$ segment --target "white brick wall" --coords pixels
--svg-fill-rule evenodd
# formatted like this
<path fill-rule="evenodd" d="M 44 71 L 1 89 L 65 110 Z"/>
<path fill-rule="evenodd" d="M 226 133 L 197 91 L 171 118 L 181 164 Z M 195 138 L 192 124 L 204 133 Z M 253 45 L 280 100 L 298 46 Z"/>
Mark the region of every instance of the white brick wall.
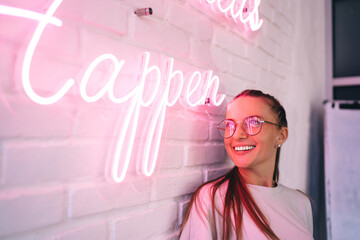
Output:
<path fill-rule="evenodd" d="M 110 224 L 114 231 L 110 239 L 149 239 L 153 237 L 156 238 L 156 235 L 166 232 L 175 230 L 177 225 L 177 205 L 174 203 L 167 203 L 157 206 L 148 208 L 148 209 L 118 219 L 111 220 Z M 151 231 L 139 231 L 143 226 L 148 229 L 151 229 Z"/>
<path fill-rule="evenodd" d="M 0 199 L 1 202 L 0 207 L 1 212 L 0 219 L 1 224 L 0 229 L 3 236 L 19 232 L 38 228 L 55 224 L 58 224 L 64 220 L 64 193 L 63 189 L 57 187 L 53 187 L 50 189 L 39 189 L 35 188 L 29 189 L 20 189 L 4 190 L 1 192 Z"/>
<path fill-rule="evenodd" d="M 290 124 L 290 138 L 284 149 L 281 169 L 285 172 L 281 180 L 305 191 L 307 179 L 294 179 L 294 176 L 306 176 L 308 147 L 305 142 L 308 137 L 310 105 L 321 101 L 320 84 L 314 89 L 312 81 L 321 79 L 322 63 L 312 67 L 307 63 L 302 50 L 297 49 L 296 43 L 301 43 L 304 50 L 316 40 L 320 46 L 321 36 L 314 33 L 310 38 L 304 34 L 308 26 L 302 22 L 303 8 L 296 8 L 300 4 L 312 5 L 310 0 L 300 3 L 284 0 L 263 0 L 260 9 L 260 16 L 265 22 L 259 32 L 251 33 L 200 4 L 198 0 L 104 0 L 64 0 L 53 16 L 62 20 L 63 27 L 48 26 L 41 37 L 31 65 L 30 79 L 35 92 L 43 96 L 49 96 L 59 89 L 69 77 L 75 78 L 76 83 L 65 97 L 57 103 L 47 106 L 41 106 L 31 101 L 25 94 L 21 81 L 21 68 L 26 47 L 36 26 L 35 21 L 0 15 L 0 238 L 5 240 L 26 239 L 54 239 L 58 240 L 83 239 L 156 239 L 165 240 L 176 239 L 192 193 L 199 185 L 228 171 L 232 167 L 216 129 L 217 123 L 224 117 L 225 104 L 217 108 L 206 106 L 192 108 L 178 103 L 173 107 L 167 109 L 157 164 L 154 173 L 149 177 L 137 174 L 137 168 L 144 146 L 144 134 L 147 116 L 153 116 L 151 111 L 141 107 L 139 130 L 136 134 L 134 151 L 125 180 L 121 183 L 112 183 L 106 176 L 107 159 L 112 143 L 118 134 L 117 123 L 122 120 L 128 104 L 114 104 L 104 98 L 95 103 L 86 103 L 80 98 L 79 85 L 85 69 L 99 55 L 109 53 L 126 62 L 117 79 L 115 90 L 128 92 L 136 86 L 140 64 L 140 57 L 146 50 L 151 53 L 150 65 L 158 64 L 163 70 L 166 58 L 175 58 L 174 69 L 188 72 L 211 70 L 220 77 L 220 91 L 227 93 L 227 101 L 246 88 L 257 88 L 276 95 L 288 109 Z M 0 3 L 44 13 L 53 0 L 21 1 L 4 1 Z M 99 68 L 91 79 L 90 92 L 94 92 L 106 82 L 95 78 L 106 74 L 108 65 L 104 64 Z M 153 16 L 138 17 L 133 13 L 135 8 L 153 7 Z M 321 50 L 312 50 L 310 54 L 322 54 Z M 299 153 L 294 160 L 290 155 L 294 152 Z M 295 161 L 296 168 L 290 166 L 291 160 Z M 308 8 L 313 14 L 317 14 L 316 9 Z"/>

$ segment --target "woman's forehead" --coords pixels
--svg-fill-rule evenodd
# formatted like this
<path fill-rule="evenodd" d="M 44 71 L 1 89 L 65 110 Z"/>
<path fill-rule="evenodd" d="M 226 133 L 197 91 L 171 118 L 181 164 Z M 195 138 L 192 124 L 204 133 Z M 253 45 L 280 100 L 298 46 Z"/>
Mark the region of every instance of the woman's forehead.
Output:
<path fill-rule="evenodd" d="M 246 117 L 254 115 L 259 117 L 266 118 L 266 120 L 270 120 L 269 117 L 276 121 L 276 117 L 271 108 L 271 107 L 268 102 L 264 99 L 260 97 L 251 97 L 248 96 L 244 97 L 240 97 L 232 101 L 228 104 L 226 114 L 226 118 L 241 120 Z"/>

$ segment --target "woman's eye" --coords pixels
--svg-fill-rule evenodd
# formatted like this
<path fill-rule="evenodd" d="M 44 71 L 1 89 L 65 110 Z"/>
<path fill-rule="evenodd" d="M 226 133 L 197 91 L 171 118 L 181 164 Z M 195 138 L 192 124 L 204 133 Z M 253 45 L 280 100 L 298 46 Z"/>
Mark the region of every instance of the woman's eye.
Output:
<path fill-rule="evenodd" d="M 234 124 L 231 122 L 226 122 L 225 126 L 227 127 L 225 128 L 233 128 Z"/>
<path fill-rule="evenodd" d="M 251 118 L 250 120 L 249 118 L 248 124 L 249 126 L 254 127 L 258 127 L 260 124 L 260 120 L 257 118 Z"/>
<path fill-rule="evenodd" d="M 258 123 L 258 121 L 256 120 L 251 120 L 250 123 L 252 125 L 257 125 Z"/>

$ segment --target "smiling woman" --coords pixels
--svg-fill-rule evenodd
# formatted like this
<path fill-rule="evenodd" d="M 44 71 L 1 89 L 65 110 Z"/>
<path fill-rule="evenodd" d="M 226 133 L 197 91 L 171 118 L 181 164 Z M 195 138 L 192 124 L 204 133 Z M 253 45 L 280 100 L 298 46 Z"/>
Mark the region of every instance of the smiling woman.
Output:
<path fill-rule="evenodd" d="M 313 239 L 312 234 L 313 230 L 311 205 L 308 197 L 299 191 L 289 188 L 278 183 L 279 175 L 278 169 L 280 148 L 287 139 L 288 133 L 286 114 L 281 104 L 272 96 L 257 90 L 245 90 L 233 99 L 227 106 L 226 119 L 218 124 L 219 133 L 223 136 L 226 149 L 235 166 L 230 172 L 219 178 L 204 184 L 194 194 L 191 200 L 190 205 L 182 226 L 181 239 Z"/>

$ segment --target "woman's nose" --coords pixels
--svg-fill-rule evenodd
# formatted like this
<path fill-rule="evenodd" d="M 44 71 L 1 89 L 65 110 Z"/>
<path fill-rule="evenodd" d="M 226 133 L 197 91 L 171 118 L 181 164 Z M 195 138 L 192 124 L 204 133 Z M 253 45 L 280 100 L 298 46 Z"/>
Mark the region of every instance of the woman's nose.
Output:
<path fill-rule="evenodd" d="M 238 139 L 245 138 L 249 137 L 248 136 L 244 130 L 243 129 L 242 124 L 238 124 L 235 129 L 235 132 L 233 136 L 231 137 Z"/>

